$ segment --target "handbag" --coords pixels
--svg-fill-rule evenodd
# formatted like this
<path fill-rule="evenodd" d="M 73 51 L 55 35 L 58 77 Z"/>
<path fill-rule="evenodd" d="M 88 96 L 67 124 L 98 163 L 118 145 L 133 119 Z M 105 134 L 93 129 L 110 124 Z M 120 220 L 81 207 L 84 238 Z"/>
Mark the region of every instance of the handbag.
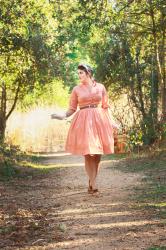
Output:
<path fill-rule="evenodd" d="M 116 132 L 114 135 L 114 154 L 117 154 L 128 153 L 129 151 L 127 140 L 127 135 L 125 134 L 118 135 Z"/>

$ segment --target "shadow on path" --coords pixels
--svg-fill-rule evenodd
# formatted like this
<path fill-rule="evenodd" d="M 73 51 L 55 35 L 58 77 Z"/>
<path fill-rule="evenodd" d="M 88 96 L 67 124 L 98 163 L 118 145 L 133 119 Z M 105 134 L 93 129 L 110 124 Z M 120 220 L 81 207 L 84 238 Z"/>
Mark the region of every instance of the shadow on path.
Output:
<path fill-rule="evenodd" d="M 163 246 L 166 242 L 164 222 L 156 218 L 146 210 L 141 209 L 135 200 L 133 199 L 135 187 L 141 185 L 141 180 L 142 176 L 134 173 L 123 173 L 114 166 L 121 160 L 117 159 L 110 160 L 103 157 L 98 180 L 98 185 L 101 192 L 97 195 L 89 195 L 87 192 L 87 179 L 82 158 L 78 156 L 73 156 L 65 154 L 63 152 L 52 155 L 43 155 L 40 164 L 44 167 L 52 170 L 43 174 L 35 172 L 30 178 L 14 179 L 7 183 L 0 182 L 1 193 L 0 200 L 1 217 L 0 234 L 1 239 L 0 244 L 0 249 L 38 250 L 64 249 L 111 250 L 127 250 L 131 249 L 135 250 L 146 249 L 152 245 Z"/>

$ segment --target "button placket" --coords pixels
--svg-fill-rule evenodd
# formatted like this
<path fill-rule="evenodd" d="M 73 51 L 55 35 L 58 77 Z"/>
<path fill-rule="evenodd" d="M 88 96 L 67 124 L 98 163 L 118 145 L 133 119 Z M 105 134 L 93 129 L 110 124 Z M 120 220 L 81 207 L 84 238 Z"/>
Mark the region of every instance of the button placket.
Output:
<path fill-rule="evenodd" d="M 92 103 L 93 100 L 93 96 L 92 91 L 93 86 L 89 87 L 88 85 L 87 87 L 89 98 L 89 99 Z"/>

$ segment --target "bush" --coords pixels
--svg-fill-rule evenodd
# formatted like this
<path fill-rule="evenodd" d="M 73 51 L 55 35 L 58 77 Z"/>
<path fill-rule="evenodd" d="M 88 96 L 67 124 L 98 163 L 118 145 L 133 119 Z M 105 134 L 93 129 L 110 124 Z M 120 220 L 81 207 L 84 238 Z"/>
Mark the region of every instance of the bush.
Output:
<path fill-rule="evenodd" d="M 19 159 L 21 155 L 19 148 L 15 146 L 8 145 L 4 143 L 1 143 L 0 146 L 0 175 L 1 177 L 10 178 L 14 176 L 18 173 L 18 170 L 14 168 L 14 166 Z"/>
<path fill-rule="evenodd" d="M 133 149 L 139 146 L 142 146 L 143 144 L 143 135 L 142 131 L 139 127 L 135 127 L 128 132 L 129 136 L 129 145 L 131 149 Z"/>

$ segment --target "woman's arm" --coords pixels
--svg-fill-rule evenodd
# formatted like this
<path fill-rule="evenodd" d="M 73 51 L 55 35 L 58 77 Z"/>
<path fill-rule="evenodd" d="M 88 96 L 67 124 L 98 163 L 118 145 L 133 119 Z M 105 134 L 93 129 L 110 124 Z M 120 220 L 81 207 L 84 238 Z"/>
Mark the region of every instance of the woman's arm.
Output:
<path fill-rule="evenodd" d="M 51 115 L 52 120 L 53 119 L 57 119 L 62 120 L 66 118 L 71 116 L 72 114 L 76 112 L 78 103 L 78 98 L 75 87 L 72 91 L 70 98 L 69 105 L 69 107 L 67 111 L 65 112 L 64 112 L 57 114 L 56 113 Z"/>
<path fill-rule="evenodd" d="M 66 112 L 66 117 L 69 117 L 76 112 L 76 111 L 72 109 L 68 109 Z"/>
<path fill-rule="evenodd" d="M 60 114 L 55 114 L 57 113 L 52 114 L 51 117 L 53 119 L 57 119 L 62 120 L 68 117 L 70 117 L 74 112 L 75 114 L 75 110 L 69 109 L 67 111 Z"/>

